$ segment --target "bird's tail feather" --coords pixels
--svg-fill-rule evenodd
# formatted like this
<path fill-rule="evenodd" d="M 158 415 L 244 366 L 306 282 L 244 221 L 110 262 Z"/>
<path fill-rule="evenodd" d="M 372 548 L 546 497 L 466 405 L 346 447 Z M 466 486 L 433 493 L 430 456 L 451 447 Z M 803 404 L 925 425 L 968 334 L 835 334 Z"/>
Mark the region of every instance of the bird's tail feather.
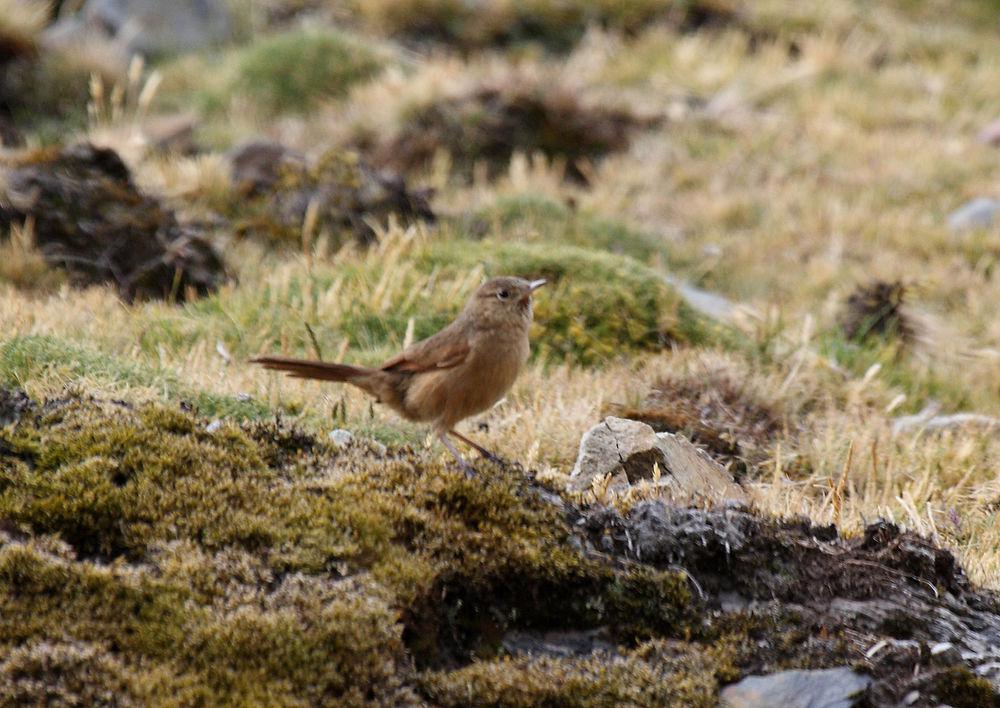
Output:
<path fill-rule="evenodd" d="M 286 372 L 293 378 L 312 379 L 339 382 L 349 382 L 356 377 L 371 373 L 370 369 L 345 364 L 314 361 L 281 357 L 268 357 L 253 358 L 249 361 L 262 365 L 265 369 Z"/>

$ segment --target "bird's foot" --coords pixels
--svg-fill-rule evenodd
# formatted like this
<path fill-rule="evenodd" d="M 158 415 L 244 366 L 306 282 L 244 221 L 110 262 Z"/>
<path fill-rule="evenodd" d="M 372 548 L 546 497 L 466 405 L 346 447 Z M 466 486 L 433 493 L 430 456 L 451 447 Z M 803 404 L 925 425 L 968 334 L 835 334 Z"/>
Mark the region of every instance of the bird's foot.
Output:
<path fill-rule="evenodd" d="M 510 463 L 506 460 L 491 452 L 484 450 L 480 450 L 481 456 L 486 460 L 491 463 L 505 468 L 509 466 Z"/>
<path fill-rule="evenodd" d="M 476 477 L 477 473 L 474 467 L 469 462 L 462 461 L 460 466 L 464 473 L 467 479 L 472 479 Z"/>

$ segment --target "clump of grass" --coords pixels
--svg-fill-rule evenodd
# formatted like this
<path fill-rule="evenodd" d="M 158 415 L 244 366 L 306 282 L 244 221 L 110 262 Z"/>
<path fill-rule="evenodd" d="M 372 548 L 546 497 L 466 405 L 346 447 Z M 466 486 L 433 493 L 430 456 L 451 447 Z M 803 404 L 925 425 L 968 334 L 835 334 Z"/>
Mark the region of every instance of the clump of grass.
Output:
<path fill-rule="evenodd" d="M 474 214 L 465 228 L 473 234 L 480 231 L 528 242 L 559 242 L 626 255 L 644 262 L 661 258 L 666 255 L 666 249 L 661 240 L 648 233 L 589 210 L 579 208 L 544 196 L 526 193 L 502 197 Z"/>
<path fill-rule="evenodd" d="M 353 150 L 330 149 L 309 163 L 278 146 L 249 144 L 233 158 L 233 190 L 226 195 L 221 208 L 235 221 L 235 229 L 239 234 L 259 238 L 275 246 L 309 246 L 309 240 L 322 238 L 335 247 L 351 242 L 366 246 L 377 240 L 376 229 L 387 227 L 392 219 L 406 226 L 419 222 L 434 223 L 436 217 L 429 203 L 429 192 L 411 187 L 401 178 L 372 168 Z M 269 158 L 269 164 L 256 164 Z"/>
<path fill-rule="evenodd" d="M 90 387 L 108 392 L 115 391 L 123 394 L 137 391 L 151 391 L 165 399 L 190 405 L 201 414 L 210 417 L 225 417 L 239 420 L 264 418 L 273 414 L 270 408 L 248 397 L 236 397 L 198 390 L 184 385 L 175 372 L 147 363 L 136 362 L 131 358 L 116 356 L 64 338 L 44 335 L 29 335 L 0 341 L 0 384 L 11 386 L 44 380 L 49 391 L 62 386 L 78 386 L 84 382 Z"/>
<path fill-rule="evenodd" d="M 842 331 L 847 339 L 862 340 L 872 337 L 898 338 L 904 343 L 912 342 L 915 336 L 915 326 L 905 307 L 906 287 L 899 281 L 891 282 L 875 281 L 868 284 L 859 286 L 849 295 L 841 314 L 840 322 Z"/>

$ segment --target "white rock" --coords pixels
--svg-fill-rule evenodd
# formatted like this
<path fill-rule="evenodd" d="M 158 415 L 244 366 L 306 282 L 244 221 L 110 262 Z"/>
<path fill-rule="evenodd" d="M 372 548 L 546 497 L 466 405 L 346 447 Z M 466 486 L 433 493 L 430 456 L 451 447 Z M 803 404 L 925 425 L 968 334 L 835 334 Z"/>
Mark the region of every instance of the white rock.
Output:
<path fill-rule="evenodd" d="M 354 434 L 345 429 L 336 429 L 328 432 L 328 437 L 331 442 L 338 447 L 341 448 L 349 446 L 354 441 Z"/>
<path fill-rule="evenodd" d="M 641 422 L 614 417 L 607 417 L 584 434 L 581 440 L 577 460 L 571 475 L 570 488 L 576 491 L 585 491 L 591 487 L 594 480 L 609 474 L 616 476 L 624 473 L 625 477 L 635 479 L 642 476 L 643 468 L 648 468 L 648 477 L 652 477 L 653 463 L 662 460 L 662 454 L 659 450 L 656 434 L 650 426 Z"/>
<path fill-rule="evenodd" d="M 568 487 L 573 492 L 589 491 L 595 480 L 610 474 L 612 478 L 611 489 L 619 491 L 642 480 L 652 480 L 656 466 L 661 473 L 658 482 L 664 496 L 680 503 L 699 501 L 719 503 L 732 501 L 747 502 L 746 494 L 725 469 L 704 452 L 683 437 L 667 433 L 658 434 L 648 425 L 642 422 L 613 417 L 609 417 L 586 432 L 581 441 L 578 456 Z"/>
<path fill-rule="evenodd" d="M 979 197 L 969 201 L 948 216 L 948 227 L 954 231 L 963 231 L 980 228 L 987 228 L 995 221 L 1000 212 L 1000 200 L 984 197 Z"/>

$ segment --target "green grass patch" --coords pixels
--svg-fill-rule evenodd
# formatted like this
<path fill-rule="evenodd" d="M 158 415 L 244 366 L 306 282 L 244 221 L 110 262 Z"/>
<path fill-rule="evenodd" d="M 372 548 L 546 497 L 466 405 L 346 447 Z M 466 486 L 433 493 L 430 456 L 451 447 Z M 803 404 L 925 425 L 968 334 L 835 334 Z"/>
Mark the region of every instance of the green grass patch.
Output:
<path fill-rule="evenodd" d="M 249 45 L 220 54 L 184 57 L 164 66 L 164 84 L 158 100 L 167 107 L 189 108 L 192 102 L 210 116 L 220 114 L 234 106 L 237 100 L 249 101 L 253 110 L 268 116 L 308 112 L 323 101 L 343 97 L 351 85 L 372 77 L 382 68 L 382 61 L 358 39 L 336 30 L 297 30 L 265 37 Z"/>
<path fill-rule="evenodd" d="M 12 338 L 0 343 L 0 385 L 21 386 L 34 380 L 43 380 L 48 384 L 55 380 L 66 386 L 75 386 L 85 381 L 105 391 L 125 392 L 130 388 L 151 389 L 164 399 L 188 403 L 205 416 L 232 418 L 240 420 L 258 419 L 274 414 L 269 408 L 257 401 L 195 390 L 182 384 L 176 374 L 170 370 L 124 359 L 66 339 L 49 336 L 32 335 Z"/>

